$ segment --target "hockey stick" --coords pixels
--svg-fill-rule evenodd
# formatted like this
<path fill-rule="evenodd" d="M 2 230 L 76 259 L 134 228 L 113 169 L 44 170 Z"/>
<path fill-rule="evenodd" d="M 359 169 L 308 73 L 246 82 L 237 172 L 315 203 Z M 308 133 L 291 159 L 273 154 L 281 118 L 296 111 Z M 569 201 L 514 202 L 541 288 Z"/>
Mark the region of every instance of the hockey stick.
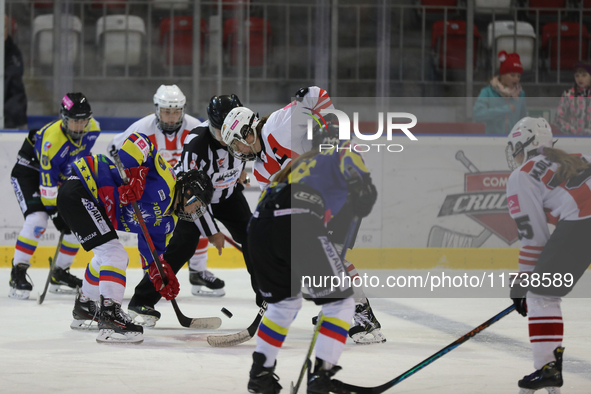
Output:
<path fill-rule="evenodd" d="M 64 236 L 64 232 L 61 232 L 60 235 L 57 246 L 55 254 L 53 260 L 49 257 L 50 263 L 50 267 L 48 275 L 45 284 L 43 292 L 38 295 L 37 304 L 40 305 L 42 304 L 46 295 L 52 275 L 52 272 L 55 266 L 58 255 L 61 248 Z"/>
<path fill-rule="evenodd" d="M 221 319 L 218 317 L 196 318 L 189 318 L 182 313 L 175 299 L 171 299 L 171 303 L 177 316 L 179 323 L 184 327 L 198 329 L 218 329 L 221 325 Z M 165 274 L 159 257 L 147 228 L 142 214 L 136 201 L 131 203 L 133 208 L 136 218 L 141 228 L 144 237 L 148 245 L 156 266 L 163 280 L 163 287 L 168 283 L 168 279 Z M 113 159 L 124 184 L 128 184 L 128 179 L 120 158 L 117 152 L 113 152 Z"/>
<path fill-rule="evenodd" d="M 377 394 L 385 392 L 385 391 L 409 377 L 443 356 L 470 339 L 483 330 L 515 310 L 515 306 L 512 305 L 472 330 L 416 365 L 390 381 L 375 387 L 362 387 L 343 383 L 343 388 L 354 394 Z"/>
<path fill-rule="evenodd" d="M 225 234 L 223 234 L 224 237 L 226 242 L 227 242 L 237 249 L 238 251 L 243 252 L 241 245 L 239 244 L 231 238 Z"/>
<path fill-rule="evenodd" d="M 311 342 L 303 365 L 300 372 L 296 385 L 294 386 L 292 381 L 291 385 L 290 394 L 297 394 L 305 373 L 306 369 L 311 369 L 311 362 L 310 358 L 316 342 L 321 324 L 324 316 L 321 313 L 315 328 L 313 337 Z"/>
<path fill-rule="evenodd" d="M 246 329 L 234 334 L 222 335 L 208 336 L 207 339 L 208 344 L 213 347 L 228 347 L 237 345 L 245 342 L 253 338 L 257 331 L 267 307 L 267 303 L 264 301 L 258 312 L 256 317 L 249 327 Z"/>

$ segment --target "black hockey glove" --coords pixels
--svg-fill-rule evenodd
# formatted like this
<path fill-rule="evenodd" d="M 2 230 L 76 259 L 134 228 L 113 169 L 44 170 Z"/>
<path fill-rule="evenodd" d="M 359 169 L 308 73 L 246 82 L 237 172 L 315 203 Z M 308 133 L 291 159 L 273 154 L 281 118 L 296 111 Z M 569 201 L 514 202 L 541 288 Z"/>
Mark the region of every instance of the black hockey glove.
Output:
<path fill-rule="evenodd" d="M 525 317 L 527 316 L 527 310 L 526 295 L 528 290 L 528 286 L 522 286 L 519 276 L 514 282 L 510 290 L 510 296 L 515 306 L 517 312 L 521 315 Z"/>
<path fill-rule="evenodd" d="M 297 101 L 301 102 L 306 94 L 308 93 L 309 89 L 308 87 L 304 87 L 306 88 L 301 88 L 295 93 L 295 97 Z"/>
<path fill-rule="evenodd" d="M 58 213 L 57 209 L 54 213 L 50 214 L 50 218 L 51 218 L 57 230 L 61 233 L 67 234 L 71 234 L 71 231 L 68 226 Z"/>
<path fill-rule="evenodd" d="M 377 199 L 377 192 L 376 188 L 373 184 L 369 176 L 364 180 L 352 183 L 349 186 L 349 198 L 351 202 L 351 206 L 353 213 L 361 218 L 363 218 L 369 215 Z"/>

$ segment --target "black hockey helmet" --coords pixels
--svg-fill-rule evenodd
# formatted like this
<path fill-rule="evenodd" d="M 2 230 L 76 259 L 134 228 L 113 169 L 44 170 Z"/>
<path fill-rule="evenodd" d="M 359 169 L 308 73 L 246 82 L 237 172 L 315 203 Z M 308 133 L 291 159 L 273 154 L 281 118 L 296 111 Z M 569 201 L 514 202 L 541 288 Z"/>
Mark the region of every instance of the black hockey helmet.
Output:
<path fill-rule="evenodd" d="M 182 172 L 177 175 L 176 190 L 176 195 L 180 195 L 180 201 L 176 207 L 176 215 L 182 220 L 193 222 L 203 215 L 206 211 L 208 206 L 212 200 L 214 191 L 212 182 L 208 176 L 203 171 L 196 169 L 192 169 L 187 172 Z M 195 202 L 199 202 L 200 206 L 193 215 L 184 212 L 184 208 Z"/>
<path fill-rule="evenodd" d="M 339 131 L 338 118 L 333 114 L 328 114 L 324 116 L 324 122 L 320 120 L 321 125 L 315 124 L 313 128 L 313 132 L 312 147 L 316 149 L 318 148 L 320 144 L 326 144 L 335 146 L 339 144 Z"/>
<path fill-rule="evenodd" d="M 207 108 L 208 117 L 210 126 L 210 130 L 217 140 L 217 137 L 212 127 L 216 129 L 221 129 L 225 118 L 232 109 L 234 108 L 243 106 L 238 97 L 234 94 L 226 95 L 214 96 L 211 98 Z"/>
<path fill-rule="evenodd" d="M 68 93 L 63 97 L 60 108 L 60 113 L 62 120 L 62 128 L 67 134 L 75 140 L 80 139 L 83 135 L 87 133 L 86 126 L 92 114 L 91 106 L 84 94 L 78 92 L 76 93 Z M 86 121 L 83 128 L 79 130 L 70 130 L 68 124 L 70 119 L 75 120 L 81 120 Z"/>

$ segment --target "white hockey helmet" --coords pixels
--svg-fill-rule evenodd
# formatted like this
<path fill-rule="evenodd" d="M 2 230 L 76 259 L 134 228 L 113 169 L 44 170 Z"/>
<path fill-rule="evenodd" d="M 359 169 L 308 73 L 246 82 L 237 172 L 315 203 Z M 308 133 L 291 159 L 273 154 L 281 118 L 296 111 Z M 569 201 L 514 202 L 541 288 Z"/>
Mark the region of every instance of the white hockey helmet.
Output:
<path fill-rule="evenodd" d="M 186 97 L 177 85 L 161 85 L 154 96 L 153 100 L 155 107 L 155 114 L 158 121 L 158 125 L 165 134 L 171 134 L 179 130 L 182 124 L 185 115 Z M 181 109 L 181 113 L 178 120 L 170 119 L 163 119 L 161 113 L 161 109 Z"/>
<path fill-rule="evenodd" d="M 515 124 L 508 136 L 508 141 L 506 149 L 506 157 L 510 169 L 514 170 L 523 164 L 529 158 L 538 154 L 537 150 L 541 147 L 551 147 L 554 145 L 551 128 L 547 121 L 543 118 L 537 118 L 525 117 Z M 524 154 L 521 158 L 517 159 L 520 154 Z"/>
<path fill-rule="evenodd" d="M 257 156 L 255 145 L 257 138 L 256 126 L 260 121 L 255 113 L 251 110 L 245 107 L 238 107 L 231 110 L 225 118 L 221 130 L 221 136 L 223 141 L 227 146 L 229 151 L 233 156 L 242 161 L 254 161 Z M 251 153 L 245 153 L 240 150 L 238 143 L 241 143 L 251 148 Z M 251 132 L 254 136 L 253 143 L 248 143 L 246 139 Z"/>

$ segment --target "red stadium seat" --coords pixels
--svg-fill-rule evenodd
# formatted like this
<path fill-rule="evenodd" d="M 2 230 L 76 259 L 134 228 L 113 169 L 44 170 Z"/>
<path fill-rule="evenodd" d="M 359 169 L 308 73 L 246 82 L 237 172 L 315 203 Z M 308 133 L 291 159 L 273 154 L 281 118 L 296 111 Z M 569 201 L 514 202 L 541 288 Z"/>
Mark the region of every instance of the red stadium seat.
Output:
<path fill-rule="evenodd" d="M 560 25 L 560 70 L 571 70 L 574 65 L 579 59 L 579 46 L 581 49 L 581 59 L 585 61 L 588 57 L 589 41 L 590 37 L 586 26 L 582 25 L 582 33 L 580 42 L 579 37 L 580 24 L 575 22 L 562 22 Z M 558 69 L 558 30 L 559 26 L 558 23 L 548 23 L 543 26 L 542 33 L 542 49 L 546 52 L 550 62 L 550 69 L 554 70 Z"/>
<path fill-rule="evenodd" d="M 538 15 L 552 15 L 557 16 L 558 12 L 565 11 L 567 3 L 567 0 L 529 0 L 527 4 L 527 8 L 549 8 L 549 10 L 540 10 Z M 529 17 L 535 18 L 536 12 L 537 11 L 533 10 L 529 12 Z"/>
<path fill-rule="evenodd" d="M 452 7 L 456 7 L 458 4 L 458 0 L 421 0 L 420 3 L 421 6 L 439 6 L 443 7 L 445 6 Z M 427 8 L 424 10 L 428 13 L 434 13 L 432 12 L 442 13 L 444 12 L 444 8 Z M 448 13 L 453 10 L 448 9 Z"/>
<path fill-rule="evenodd" d="M 446 69 L 465 69 L 466 63 L 466 23 L 463 21 L 452 20 L 447 22 L 447 55 L 444 54 L 444 21 L 438 21 L 433 24 L 432 33 L 432 41 L 431 48 L 435 51 L 436 61 L 436 68 L 443 69 L 445 63 Z M 481 37 L 475 25 L 474 28 L 474 66 L 476 63 L 476 56 L 477 50 Z"/>
<path fill-rule="evenodd" d="M 172 49 L 174 53 L 172 57 L 173 65 L 192 65 L 193 35 L 193 16 L 175 16 L 173 19 L 172 31 L 173 35 L 173 44 Z M 163 19 L 160 25 L 160 44 L 165 55 L 165 65 L 170 64 L 171 56 L 170 40 L 171 36 L 171 18 L 169 17 Z M 200 41 L 201 61 L 203 64 L 204 54 L 204 42 L 207 31 L 207 24 L 205 20 L 201 18 L 200 35 Z"/>
<path fill-rule="evenodd" d="M 53 5 L 53 0 L 31 0 L 31 2 L 34 8 L 53 8 L 54 4 Z"/>
<path fill-rule="evenodd" d="M 91 4 L 91 8 L 95 8 L 118 9 L 125 8 L 125 7 L 127 0 L 92 0 Z"/>
<path fill-rule="evenodd" d="M 268 55 L 268 50 L 271 37 L 271 27 L 269 22 L 261 18 L 255 17 L 251 17 L 244 23 L 250 25 L 249 34 L 250 54 L 249 65 L 255 67 L 262 66 L 264 61 L 264 53 L 265 49 L 264 45 L 265 33 L 266 28 L 267 57 Z M 238 18 L 230 18 L 224 22 L 223 32 L 223 44 L 225 48 L 229 48 L 229 62 L 231 66 L 236 66 L 238 62 Z"/>

